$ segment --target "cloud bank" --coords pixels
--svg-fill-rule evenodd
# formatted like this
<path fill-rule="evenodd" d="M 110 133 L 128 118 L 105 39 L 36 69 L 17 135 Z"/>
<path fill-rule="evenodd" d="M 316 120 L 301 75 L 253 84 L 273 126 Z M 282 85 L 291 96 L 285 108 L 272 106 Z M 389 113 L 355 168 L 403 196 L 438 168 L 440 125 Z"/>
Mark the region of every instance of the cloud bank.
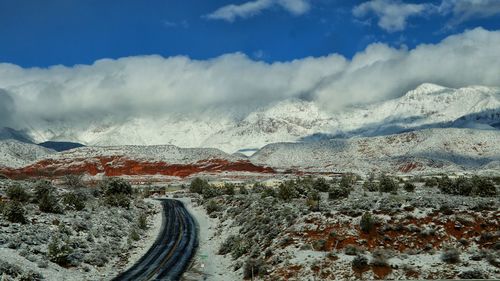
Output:
<path fill-rule="evenodd" d="M 232 4 L 224 6 L 205 16 L 205 18 L 213 20 L 224 20 L 230 22 L 232 22 L 239 18 L 243 19 L 255 16 L 266 10 L 276 7 L 281 8 L 293 15 L 301 15 L 309 11 L 310 7 L 308 0 L 254 0 L 256 1 L 251 1 L 238 5 Z"/>
<path fill-rule="evenodd" d="M 312 57 L 286 62 L 267 63 L 253 60 L 243 54 L 237 53 L 202 61 L 181 57 L 164 58 L 159 56 L 146 56 L 99 60 L 91 65 L 79 65 L 71 67 L 55 66 L 48 68 L 23 68 L 10 64 L 0 64 L 0 116 L 4 124 L 19 128 L 42 120 L 71 122 L 75 124 L 84 121 L 98 122 L 107 115 L 121 121 L 131 117 L 151 117 L 178 114 L 187 118 L 210 109 L 221 112 L 230 111 L 244 115 L 256 107 L 290 98 L 306 98 L 314 101 L 328 110 L 335 111 L 351 105 L 376 102 L 400 96 L 421 83 L 430 82 L 452 87 L 458 87 L 475 84 L 500 86 L 500 31 L 489 31 L 478 28 L 445 39 L 437 44 L 420 45 L 411 50 L 394 48 L 382 43 L 372 44 L 350 60 L 337 54 L 316 58 Z"/>

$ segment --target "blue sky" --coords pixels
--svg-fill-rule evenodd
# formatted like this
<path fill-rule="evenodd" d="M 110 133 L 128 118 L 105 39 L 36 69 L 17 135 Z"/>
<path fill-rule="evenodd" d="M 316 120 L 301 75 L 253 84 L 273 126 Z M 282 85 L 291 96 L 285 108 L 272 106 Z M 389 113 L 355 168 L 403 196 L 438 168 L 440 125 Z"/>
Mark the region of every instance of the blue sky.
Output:
<path fill-rule="evenodd" d="M 253 59 L 269 62 L 294 60 L 310 56 L 317 57 L 337 53 L 349 58 L 374 42 L 383 42 L 395 48 L 405 44 L 410 50 L 420 43 L 437 43 L 447 36 L 480 26 L 488 30 L 497 30 L 500 26 L 500 8 L 497 0 L 479 0 L 473 5 L 471 0 L 400 1 L 392 0 L 364 1 L 330 0 L 175 0 L 44 0 L 0 0 L 0 62 L 8 62 L 24 67 L 58 65 L 91 64 L 98 59 L 157 54 L 165 57 L 185 55 L 193 59 L 203 60 L 229 53 L 241 52 Z"/>

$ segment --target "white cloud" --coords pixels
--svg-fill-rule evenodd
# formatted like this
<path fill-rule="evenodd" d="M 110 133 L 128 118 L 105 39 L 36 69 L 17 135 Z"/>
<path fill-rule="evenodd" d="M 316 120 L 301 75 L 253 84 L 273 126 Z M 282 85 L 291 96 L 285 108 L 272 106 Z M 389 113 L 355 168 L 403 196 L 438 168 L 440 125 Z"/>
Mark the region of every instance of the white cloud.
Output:
<path fill-rule="evenodd" d="M 294 15 L 301 15 L 309 11 L 310 7 L 309 0 L 254 0 L 256 1 L 251 1 L 238 5 L 232 4 L 224 6 L 209 14 L 205 16 L 205 18 L 215 20 L 224 20 L 230 22 L 234 22 L 238 17 L 243 19 L 248 18 L 255 16 L 259 14 L 263 11 L 272 8 L 276 6 L 284 9 L 288 12 Z"/>
<path fill-rule="evenodd" d="M 440 6 L 437 8 L 441 14 L 452 14 L 453 17 L 452 24 L 457 24 L 471 19 L 478 18 L 486 18 L 500 14 L 500 1 L 496 0 L 443 0 Z"/>
<path fill-rule="evenodd" d="M 396 0 L 372 0 L 354 7 L 352 11 L 354 16 L 358 18 L 363 18 L 373 13 L 378 19 L 378 26 L 389 32 L 401 31 L 406 28 L 408 18 L 414 16 L 421 15 L 428 11 L 432 6 L 428 4 L 412 4 L 406 3 Z"/>
<path fill-rule="evenodd" d="M 475 84 L 500 86 L 498 67 L 500 63 L 500 31 L 489 31 L 479 28 L 449 37 L 437 44 L 422 44 L 413 49 L 397 49 L 381 43 L 372 44 L 349 60 L 337 54 L 315 58 L 310 57 L 288 62 L 267 63 L 253 60 L 242 54 L 230 54 L 208 60 L 193 60 L 186 57 L 165 58 L 158 56 L 129 57 L 116 60 L 105 59 L 97 61 L 91 65 L 79 65 L 71 67 L 55 66 L 48 68 L 23 68 L 10 64 L 0 64 L 0 87 L 7 91 L 0 91 L 0 103 L 10 105 L 0 111 L 8 110 L 11 121 L 35 123 L 39 120 L 64 120 L 76 123 L 86 120 L 99 122 L 105 116 L 111 116 L 121 120 L 131 117 L 144 116 L 166 116 L 177 113 L 192 116 L 208 109 L 223 112 L 228 110 L 244 115 L 255 107 L 289 98 L 308 97 L 330 110 L 335 111 L 349 105 L 375 102 L 399 96 L 423 82 L 430 82 L 452 87 L 457 87 Z"/>

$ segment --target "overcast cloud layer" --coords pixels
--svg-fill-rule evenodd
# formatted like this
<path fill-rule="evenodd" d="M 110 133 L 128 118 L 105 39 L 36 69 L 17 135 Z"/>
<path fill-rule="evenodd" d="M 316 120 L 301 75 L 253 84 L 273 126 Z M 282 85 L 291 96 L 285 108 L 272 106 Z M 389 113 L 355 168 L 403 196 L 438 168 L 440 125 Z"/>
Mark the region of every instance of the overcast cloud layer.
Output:
<path fill-rule="evenodd" d="M 452 87 L 458 87 L 475 84 L 500 86 L 500 31 L 489 31 L 479 28 L 449 37 L 435 45 L 420 45 L 411 50 L 392 48 L 385 44 L 372 44 L 350 60 L 335 54 L 326 57 L 308 58 L 287 62 L 270 64 L 252 60 L 242 54 L 230 54 L 206 61 L 198 61 L 183 57 L 164 58 L 157 56 L 131 57 L 114 60 L 100 60 L 91 65 L 82 65 L 71 67 L 56 66 L 46 69 L 34 68 L 26 69 L 10 64 L 0 64 L 0 98 L 0 122 L 2 126 L 22 127 L 25 122 L 31 123 L 41 119 L 70 121 L 89 120 L 99 121 L 101 117 L 112 115 L 119 119 L 134 116 L 154 116 L 181 113 L 188 117 L 209 108 L 228 109 L 244 114 L 251 108 L 289 98 L 305 98 L 316 101 L 327 110 L 334 111 L 353 104 L 370 103 L 397 97 L 425 81 Z"/>

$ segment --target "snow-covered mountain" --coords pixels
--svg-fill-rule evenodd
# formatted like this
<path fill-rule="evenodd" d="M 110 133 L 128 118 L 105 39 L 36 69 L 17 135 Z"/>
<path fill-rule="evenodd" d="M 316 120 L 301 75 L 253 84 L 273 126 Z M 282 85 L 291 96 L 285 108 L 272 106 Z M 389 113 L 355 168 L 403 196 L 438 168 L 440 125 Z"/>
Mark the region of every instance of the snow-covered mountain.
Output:
<path fill-rule="evenodd" d="M 428 128 L 458 127 L 480 129 L 498 129 L 500 122 L 500 88 L 475 86 L 453 89 L 431 84 L 423 84 L 399 98 L 367 106 L 349 108 L 339 112 L 330 113 L 324 110 L 313 101 L 287 100 L 254 110 L 246 116 L 213 110 L 194 116 L 174 114 L 156 118 L 133 118 L 117 121 L 111 118 L 91 122 L 85 126 L 64 122 L 42 121 L 36 124 L 30 124 L 24 128 L 34 142 L 43 142 L 48 140 L 77 142 L 87 145 L 159 145 L 168 144 L 184 147 L 208 147 L 217 148 L 229 153 L 247 149 L 257 149 L 271 143 L 316 140 L 334 137 L 341 138 L 356 136 L 375 136 Z"/>
<path fill-rule="evenodd" d="M 49 149 L 33 144 L 31 144 L 14 140 L 0 140 L 0 167 L 4 167 L 15 168 L 23 167 L 31 162 L 43 157 L 50 155 L 56 152 L 56 151 Z"/>
<path fill-rule="evenodd" d="M 498 167 L 500 163 L 500 130 L 481 130 L 450 128 L 444 129 L 435 128 L 386 136 L 370 137 L 358 137 L 347 139 L 336 139 L 323 141 L 303 143 L 278 143 L 267 145 L 256 153 L 250 158 L 253 164 L 269 166 L 280 170 L 293 169 L 317 172 L 348 172 L 353 171 L 361 173 L 384 171 L 385 172 L 411 172 L 438 173 L 449 170 L 458 171 L 463 170 L 486 169 Z"/>

